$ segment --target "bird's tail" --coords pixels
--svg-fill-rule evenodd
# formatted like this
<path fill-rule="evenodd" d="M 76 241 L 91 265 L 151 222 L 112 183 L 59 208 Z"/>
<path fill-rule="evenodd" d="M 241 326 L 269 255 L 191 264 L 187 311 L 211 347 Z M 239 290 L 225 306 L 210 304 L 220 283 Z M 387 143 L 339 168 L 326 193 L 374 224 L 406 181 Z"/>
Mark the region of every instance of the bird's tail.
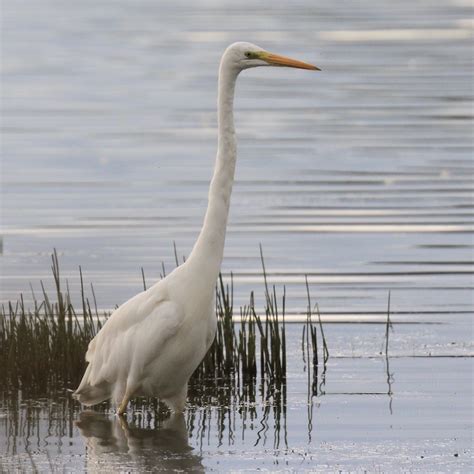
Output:
<path fill-rule="evenodd" d="M 91 364 L 89 364 L 84 375 L 82 380 L 77 390 L 73 393 L 73 397 L 77 400 L 82 404 L 88 406 L 95 405 L 104 401 L 110 398 L 110 392 L 108 384 L 91 385 L 89 382 L 89 376 L 91 368 Z"/>

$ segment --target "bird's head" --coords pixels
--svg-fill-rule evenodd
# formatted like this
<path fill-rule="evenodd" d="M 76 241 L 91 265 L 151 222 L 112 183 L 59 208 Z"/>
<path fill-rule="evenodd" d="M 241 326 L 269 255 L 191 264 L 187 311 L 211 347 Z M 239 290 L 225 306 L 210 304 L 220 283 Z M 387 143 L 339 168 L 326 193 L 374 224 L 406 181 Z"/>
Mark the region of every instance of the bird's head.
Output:
<path fill-rule="evenodd" d="M 246 69 L 261 66 L 267 66 L 288 67 L 312 70 L 320 70 L 319 68 L 311 64 L 294 59 L 269 52 L 251 43 L 245 42 L 237 42 L 228 47 L 223 57 L 223 61 L 228 65 L 240 71 Z"/>

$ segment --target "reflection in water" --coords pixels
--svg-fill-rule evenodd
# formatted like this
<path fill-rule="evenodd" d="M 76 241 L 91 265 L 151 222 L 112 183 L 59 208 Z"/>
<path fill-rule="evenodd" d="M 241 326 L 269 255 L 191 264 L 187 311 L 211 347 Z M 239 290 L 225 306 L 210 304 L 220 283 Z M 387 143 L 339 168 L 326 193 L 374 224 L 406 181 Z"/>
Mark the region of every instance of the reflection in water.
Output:
<path fill-rule="evenodd" d="M 193 449 L 189 444 L 186 422 L 183 414 L 172 415 L 162 423 L 160 427 L 153 429 L 130 426 L 126 420 L 115 416 L 111 417 L 100 413 L 88 411 L 81 413 L 80 420 L 75 423 L 86 441 L 87 453 L 87 470 L 95 469 L 116 470 L 118 466 L 125 469 L 127 464 L 133 464 L 133 469 L 138 471 L 181 470 L 204 471 L 201 456 L 192 453 Z"/>
<path fill-rule="evenodd" d="M 389 351 L 388 353 L 389 345 L 389 338 L 390 330 L 393 330 L 393 326 L 390 319 L 390 310 L 391 296 L 391 292 L 389 292 L 388 296 L 387 319 L 386 323 L 385 340 L 385 360 L 386 372 L 387 390 L 387 394 L 389 398 L 389 408 L 390 414 L 393 414 L 393 407 L 392 409 L 393 398 L 392 383 L 394 382 L 393 373 L 390 372 L 389 357 Z"/>
<path fill-rule="evenodd" d="M 256 378 L 251 378 L 241 385 L 236 384 L 236 379 L 231 379 L 214 386 L 213 381 L 209 380 L 200 385 L 196 383 L 190 386 L 189 406 L 186 412 L 189 436 L 196 440 L 201 450 L 211 435 L 215 436 L 219 447 L 225 445 L 233 445 L 243 440 L 249 435 L 248 431 L 255 433 L 256 438 L 252 446 L 266 446 L 270 444 L 267 435 L 270 430 L 273 439 L 271 443 L 274 449 L 279 449 L 282 442 L 284 448 L 288 448 L 287 423 L 287 386 L 280 381 L 273 382 L 265 378 L 258 384 Z"/>

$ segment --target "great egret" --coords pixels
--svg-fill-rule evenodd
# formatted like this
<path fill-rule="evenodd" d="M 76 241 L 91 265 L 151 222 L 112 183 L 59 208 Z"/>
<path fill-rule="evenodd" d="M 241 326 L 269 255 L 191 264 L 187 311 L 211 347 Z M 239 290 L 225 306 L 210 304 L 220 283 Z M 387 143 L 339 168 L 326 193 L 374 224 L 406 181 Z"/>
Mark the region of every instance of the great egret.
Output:
<path fill-rule="evenodd" d="M 83 405 L 95 405 L 111 397 L 118 409 L 119 416 L 124 413 L 130 398 L 137 396 L 157 396 L 175 412 L 183 412 L 186 402 L 188 380 L 207 352 L 214 338 L 217 324 L 214 308 L 214 291 L 223 256 L 226 228 L 236 160 L 236 142 L 233 115 L 233 104 L 236 79 L 241 71 L 258 66 L 282 66 L 312 70 L 320 70 L 313 65 L 268 52 L 251 43 L 237 42 L 228 47 L 221 58 L 218 85 L 218 150 L 213 177 L 210 185 L 208 205 L 202 230 L 187 261 L 153 286 L 130 299 L 113 312 L 99 332 L 89 344 L 86 359 L 89 363 L 82 380 L 74 395 Z"/>

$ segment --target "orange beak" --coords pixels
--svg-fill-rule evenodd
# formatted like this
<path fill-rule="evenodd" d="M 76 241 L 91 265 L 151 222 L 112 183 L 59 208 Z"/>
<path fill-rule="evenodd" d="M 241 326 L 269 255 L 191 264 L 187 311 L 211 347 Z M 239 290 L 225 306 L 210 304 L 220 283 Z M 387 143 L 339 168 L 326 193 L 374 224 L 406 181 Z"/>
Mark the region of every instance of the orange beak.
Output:
<path fill-rule="evenodd" d="M 261 59 L 272 65 L 285 67 L 289 67 L 310 70 L 315 70 L 320 71 L 321 69 L 311 64 L 280 55 L 264 52 L 266 53 L 260 53 L 260 59 Z"/>

